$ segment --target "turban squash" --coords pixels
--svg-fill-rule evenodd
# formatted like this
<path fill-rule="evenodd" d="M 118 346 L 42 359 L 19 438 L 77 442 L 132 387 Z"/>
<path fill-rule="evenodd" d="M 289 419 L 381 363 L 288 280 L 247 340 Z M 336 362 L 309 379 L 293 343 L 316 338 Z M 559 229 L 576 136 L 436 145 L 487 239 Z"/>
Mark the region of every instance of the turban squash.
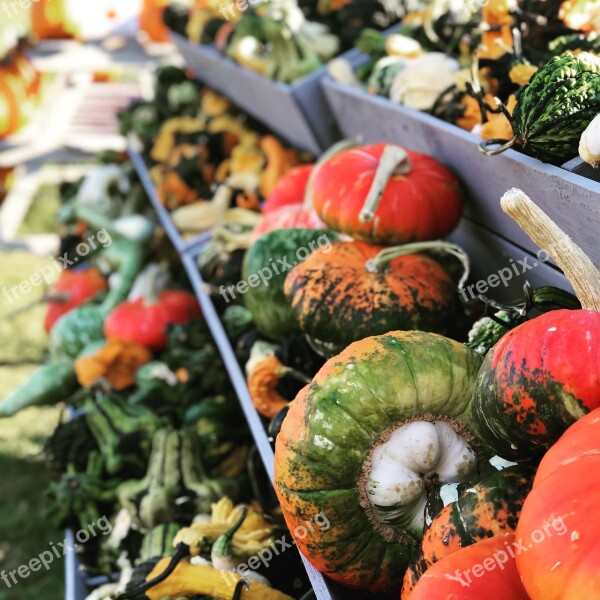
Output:
<path fill-rule="evenodd" d="M 460 248 L 446 242 L 427 242 L 386 249 L 361 242 L 340 242 L 316 251 L 288 274 L 285 281 L 284 291 L 296 317 L 298 325 L 321 353 L 331 356 L 356 340 L 397 330 L 422 330 L 446 334 L 456 309 L 456 284 L 441 263 L 419 251 L 430 249 L 450 252 L 460 257 L 467 273 L 469 260 Z"/>
<path fill-rule="evenodd" d="M 508 459 L 527 460 L 546 451 L 572 423 L 600 405 L 600 273 L 587 256 L 528 198 L 521 191 L 513 190 L 503 197 L 502 206 L 541 248 L 545 248 L 567 275 L 582 305 L 583 310 L 555 310 L 524 323 L 505 335 L 488 354 L 479 375 L 473 401 L 474 420 L 482 436 L 494 451 Z"/>
<path fill-rule="evenodd" d="M 365 339 L 351 345 L 339 355 L 329 360 L 295 399 L 277 437 L 275 456 L 275 479 L 276 489 L 288 527 L 293 532 L 305 521 L 320 513 L 326 514 L 331 528 L 315 530 L 306 539 L 296 539 L 298 547 L 314 566 L 331 578 L 356 589 L 380 593 L 399 593 L 404 572 L 423 535 L 425 507 L 429 496 L 444 482 L 468 480 L 476 474 L 478 467 L 478 442 L 471 434 L 468 423 L 473 386 L 480 363 L 480 356 L 465 346 L 436 334 L 413 331 L 390 333 Z"/>

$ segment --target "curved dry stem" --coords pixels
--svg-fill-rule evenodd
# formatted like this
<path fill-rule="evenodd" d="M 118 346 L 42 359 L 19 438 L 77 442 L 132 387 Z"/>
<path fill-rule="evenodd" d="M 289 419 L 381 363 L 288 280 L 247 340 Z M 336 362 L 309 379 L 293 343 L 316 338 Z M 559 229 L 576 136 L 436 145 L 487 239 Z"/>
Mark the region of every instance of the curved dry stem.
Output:
<path fill-rule="evenodd" d="M 463 288 L 470 274 L 470 260 L 464 249 L 457 245 L 449 242 L 439 240 L 435 241 L 413 243 L 384 249 L 378 253 L 376 257 L 368 261 L 365 266 L 368 272 L 373 273 L 381 273 L 386 269 L 392 260 L 405 255 L 428 251 L 445 254 L 449 254 L 458 259 L 463 267 L 463 274 L 460 279 L 458 285 L 459 290 Z"/>
<path fill-rule="evenodd" d="M 551 257 L 562 270 L 571 284 L 584 309 L 600 311 L 600 272 L 591 260 L 573 240 L 521 190 L 514 188 L 504 194 L 501 200 L 501 206 L 504 212 L 514 220 L 533 241 Z"/>
<path fill-rule="evenodd" d="M 391 145 L 386 145 L 378 166 L 373 182 L 359 216 L 360 223 L 371 223 L 375 217 L 375 213 L 379 205 L 388 183 L 392 176 L 397 175 L 406 175 L 411 172 L 412 167 L 406 150 L 401 146 Z"/>
<path fill-rule="evenodd" d="M 511 148 L 516 144 L 517 140 L 517 136 L 514 136 L 511 140 L 499 139 L 492 139 L 481 142 L 479 147 L 480 151 L 487 156 L 494 156 L 502 153 Z"/>

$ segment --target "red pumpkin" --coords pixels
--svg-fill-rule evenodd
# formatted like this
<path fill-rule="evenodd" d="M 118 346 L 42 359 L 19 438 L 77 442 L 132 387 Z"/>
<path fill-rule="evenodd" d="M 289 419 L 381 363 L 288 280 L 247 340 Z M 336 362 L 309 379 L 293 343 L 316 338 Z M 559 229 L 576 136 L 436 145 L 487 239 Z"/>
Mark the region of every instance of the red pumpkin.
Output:
<path fill-rule="evenodd" d="M 525 230 L 540 247 L 547 249 L 568 277 L 584 309 L 551 311 L 521 325 L 504 336 L 488 354 L 479 375 L 473 400 L 474 420 L 482 436 L 496 453 L 509 459 L 528 460 L 534 454 L 541 454 L 556 441 L 572 423 L 600 405 L 600 273 L 588 257 L 534 204 L 520 191 L 514 190 L 503 197 L 502 206 Z"/>
<path fill-rule="evenodd" d="M 588 310 L 560 310 L 547 313 L 524 323 L 508 333 L 500 340 L 487 356 L 479 376 L 474 399 L 474 415 L 479 425 L 494 435 L 489 439 L 496 451 L 509 458 L 527 459 L 536 448 L 543 451 L 554 443 L 571 424 L 591 410 L 600 406 L 600 312 Z"/>
<path fill-rule="evenodd" d="M 134 342 L 155 350 L 161 350 L 166 346 L 168 326 L 172 324 L 182 324 L 200 317 L 201 313 L 197 300 L 191 293 L 180 290 L 165 290 L 158 293 L 158 299 L 149 301 L 143 298 L 125 302 L 116 307 L 114 311 L 108 316 L 104 326 L 104 333 L 107 338 L 113 337 Z"/>
<path fill-rule="evenodd" d="M 570 427 L 560 439 L 545 455 L 539 467 L 531 492 L 524 503 L 516 534 L 528 549 L 517 556 L 517 567 L 531 600 L 586 600 L 600 597 L 600 546 L 597 541 L 600 528 L 600 508 L 598 502 L 600 495 L 600 409 L 596 409 Z"/>
<path fill-rule="evenodd" d="M 283 206 L 265 215 L 262 220 L 254 230 L 251 238 L 255 240 L 267 233 L 274 230 L 295 228 L 304 229 L 322 229 L 326 227 L 314 210 L 306 210 L 302 204 L 297 205 Z"/>
<path fill-rule="evenodd" d="M 280 179 L 272 193 L 267 198 L 262 209 L 263 214 L 268 214 L 284 206 L 297 205 L 303 204 L 307 185 L 314 165 L 303 165 L 294 168 Z"/>
<path fill-rule="evenodd" d="M 460 220 L 463 202 L 459 183 L 450 171 L 431 157 L 386 144 L 377 144 L 344 151 L 330 158 L 318 167 L 313 186 L 313 205 L 322 220 L 333 229 L 343 232 L 357 239 L 383 245 L 392 245 L 437 239 L 445 236 L 453 230 Z"/>
<path fill-rule="evenodd" d="M 66 300 L 53 300 L 48 302 L 44 325 L 46 332 L 50 332 L 55 323 L 59 319 L 65 314 L 89 300 L 99 293 L 108 289 L 107 279 L 95 268 L 88 269 L 75 271 L 71 270 L 66 270 L 62 272 L 59 280 L 50 292 L 50 296 L 64 295 L 68 297 Z"/>
<path fill-rule="evenodd" d="M 433 565 L 421 578 L 410 596 L 411 600 L 530 600 L 521 582 L 515 563 L 514 554 L 515 534 L 509 533 L 490 538 L 460 550 Z"/>

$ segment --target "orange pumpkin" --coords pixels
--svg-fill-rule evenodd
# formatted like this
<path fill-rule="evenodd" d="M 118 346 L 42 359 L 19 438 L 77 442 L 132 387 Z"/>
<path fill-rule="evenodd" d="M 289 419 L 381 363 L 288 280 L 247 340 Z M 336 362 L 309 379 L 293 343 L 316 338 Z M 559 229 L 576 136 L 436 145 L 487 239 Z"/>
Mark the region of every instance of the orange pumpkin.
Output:
<path fill-rule="evenodd" d="M 31 10 L 32 34 L 37 38 L 41 40 L 48 39 L 69 39 L 75 37 L 76 33 L 76 28 L 68 17 L 65 5 L 65 0 L 52 0 L 49 2 L 34 2 Z"/>
<path fill-rule="evenodd" d="M 426 255 L 415 253 L 414 248 L 436 247 L 443 248 L 452 246 L 442 242 L 410 245 L 393 249 L 386 249 L 361 242 L 343 242 L 316 251 L 291 271 L 286 278 L 284 291 L 294 311 L 301 329 L 324 354 L 331 355 L 357 340 L 395 330 L 419 330 L 445 333 L 448 329 L 449 316 L 454 314 L 456 298 L 456 287 L 451 277 L 440 263 Z"/>
<path fill-rule="evenodd" d="M 332 156 L 318 165 L 312 186 L 312 204 L 322 220 L 333 229 L 347 234 L 356 239 L 384 245 L 402 244 L 415 241 L 432 240 L 446 236 L 455 228 L 461 217 L 463 202 L 459 182 L 449 170 L 430 156 L 409 151 L 394 145 L 377 144 L 345 150 Z"/>
<path fill-rule="evenodd" d="M 169 30 L 163 20 L 163 15 L 168 4 L 168 1 L 162 0 L 144 0 L 142 10 L 140 17 L 140 30 L 146 33 L 151 41 L 162 43 L 169 41 Z"/>
<path fill-rule="evenodd" d="M 18 130 L 22 122 L 22 112 L 21 107 L 26 101 L 27 94 L 24 82 L 21 79 L 14 76 L 8 76 L 0 72 L 0 138 L 5 137 L 14 133 Z"/>
<path fill-rule="evenodd" d="M 527 600 L 529 599 L 519 577 L 511 550 L 514 554 L 515 534 L 510 533 L 493 537 L 463 549 L 442 560 L 429 569 L 421 579 L 410 596 L 411 600 Z"/>
<path fill-rule="evenodd" d="M 572 425 L 544 457 L 537 472 L 532 491 L 525 501 L 516 534 L 528 548 L 517 556 L 517 567 L 531 600 L 586 600 L 600 597 L 600 548 L 597 537 L 600 526 L 600 508 L 598 502 L 600 495 L 600 409 L 596 409 Z"/>

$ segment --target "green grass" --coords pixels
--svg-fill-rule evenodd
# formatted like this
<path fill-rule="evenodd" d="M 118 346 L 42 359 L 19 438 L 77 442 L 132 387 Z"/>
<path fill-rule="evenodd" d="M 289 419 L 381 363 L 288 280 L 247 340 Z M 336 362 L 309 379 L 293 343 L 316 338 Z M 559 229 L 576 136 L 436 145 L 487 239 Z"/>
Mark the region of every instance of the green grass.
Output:
<path fill-rule="evenodd" d="M 59 188 L 55 185 L 42 185 L 36 195 L 26 216 L 19 229 L 19 235 L 46 233 L 53 230 L 56 225 L 56 215 L 60 205 L 60 201 Z"/>
<path fill-rule="evenodd" d="M 13 252 L 0 252 L 0 366 L 11 365 L 18 363 L 39 363 L 43 361 L 44 353 L 47 346 L 47 337 L 43 328 L 43 321 L 45 313 L 45 306 L 40 304 L 25 312 L 15 315 L 14 311 L 27 305 L 42 297 L 46 291 L 43 286 L 33 287 L 27 294 L 19 291 L 11 292 L 10 288 L 18 287 L 20 283 L 30 277 L 42 267 L 49 264 L 48 259 L 33 256 L 28 253 L 20 251 Z M 9 288 L 8 297 L 2 292 L 4 287 Z M 5 396 L 0 392 L 0 399 Z"/>
<path fill-rule="evenodd" d="M 49 542 L 62 542 L 64 533 L 50 525 L 44 515 L 46 504 L 45 493 L 49 480 L 41 454 L 43 443 L 57 425 L 60 409 L 52 407 L 28 409 L 9 419 L 0 420 L 0 544 L 0 570 L 9 571 L 27 563 L 48 548 Z M 44 358 L 48 341 L 43 328 L 44 307 L 40 305 L 20 315 L 4 318 L 7 313 L 34 300 L 43 294 L 41 286 L 11 302 L 0 294 L 0 400 L 23 382 Z M 0 580 L 0 600 L 60 600 L 64 598 L 63 575 L 64 561 L 56 559 L 49 571 L 44 570 L 34 573 L 10 589 Z M 28 277 L 46 263 L 47 259 L 35 257 L 23 252 L 2 252 L 0 256 L 0 287 L 18 285 L 21 280 Z"/>
<path fill-rule="evenodd" d="M 44 516 L 46 505 L 45 492 L 49 479 L 41 454 L 44 442 L 58 422 L 59 410 L 53 407 L 47 408 L 30 408 L 11 418 L 0 422 L 0 499 L 0 568 L 8 572 L 19 567 L 49 548 L 49 542 L 57 543 L 62 541 L 64 533 L 52 526 Z M 31 574 L 27 579 L 20 579 L 18 584 L 9 590 L 4 582 L 0 582 L 0 600 L 59 600 L 64 598 L 64 559 L 57 559 L 49 568 Z M 10 380 L 15 384 L 25 379 L 32 369 L 20 368 Z"/>

